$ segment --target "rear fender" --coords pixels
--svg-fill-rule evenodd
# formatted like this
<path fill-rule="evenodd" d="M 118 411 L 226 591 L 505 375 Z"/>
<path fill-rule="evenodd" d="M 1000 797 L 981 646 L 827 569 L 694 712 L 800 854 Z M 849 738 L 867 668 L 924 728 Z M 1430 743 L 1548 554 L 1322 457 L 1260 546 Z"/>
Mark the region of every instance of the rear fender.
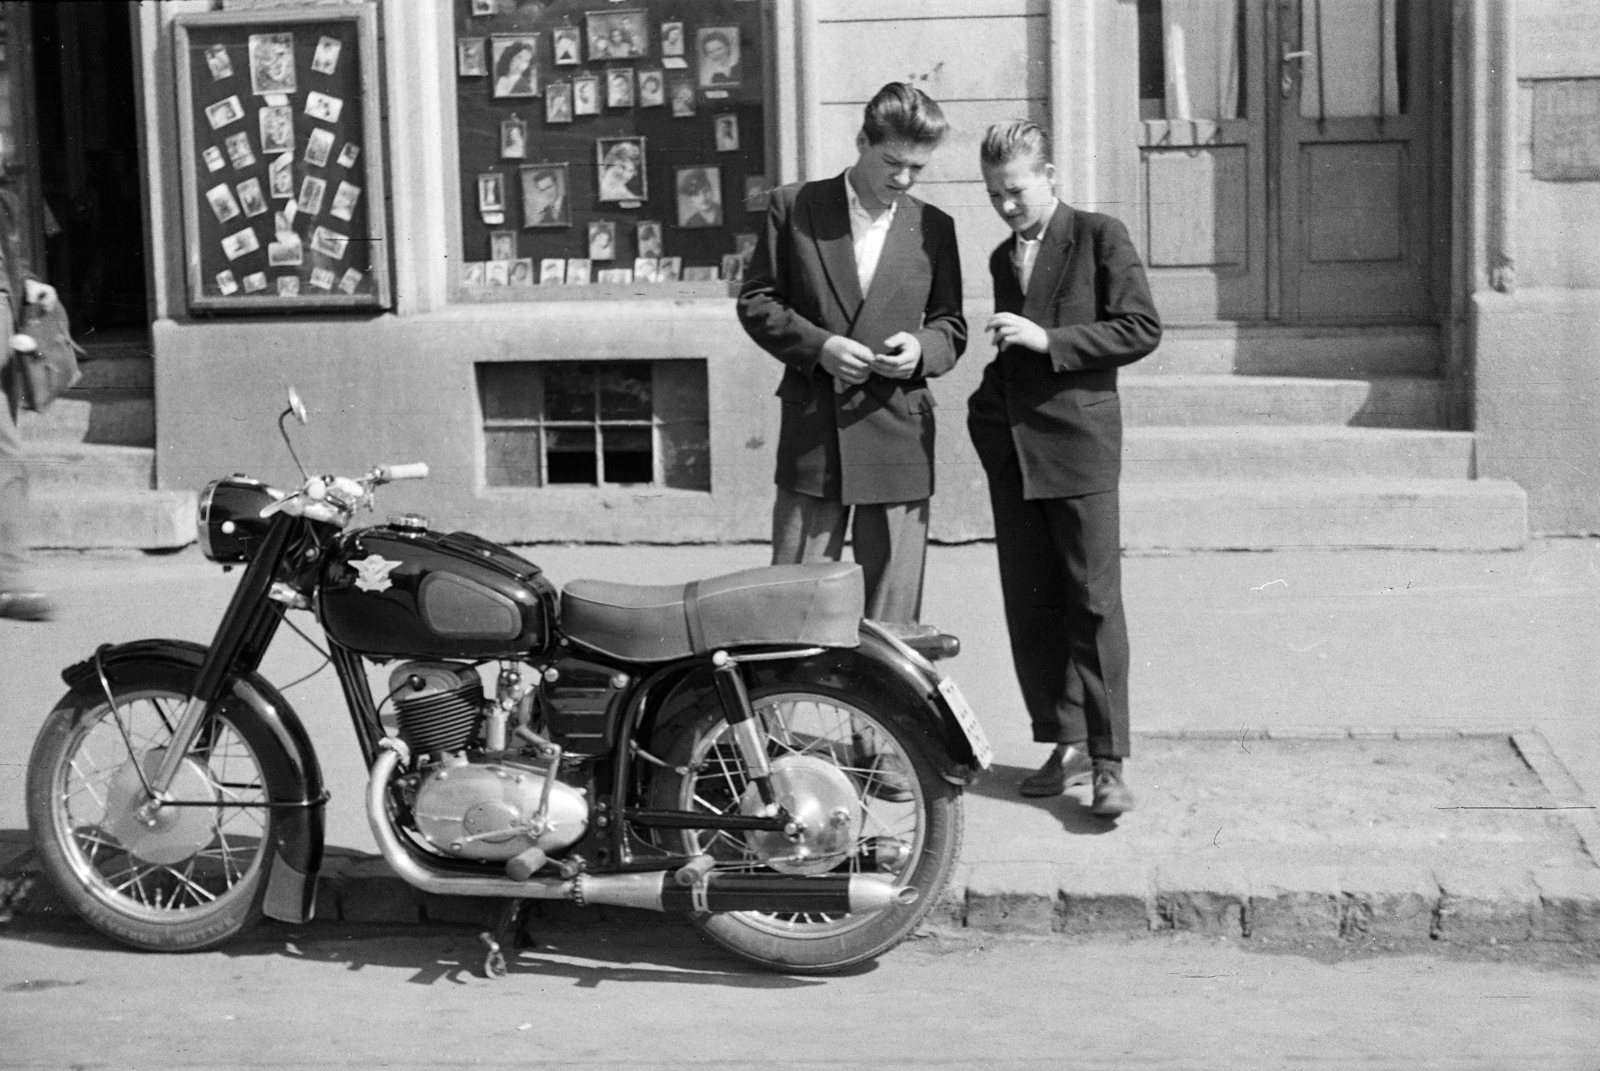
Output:
<path fill-rule="evenodd" d="M 274 809 L 275 843 L 263 906 L 265 914 L 280 921 L 305 922 L 313 918 L 317 877 L 323 852 L 325 791 L 315 751 L 298 715 L 276 689 L 256 672 L 245 676 L 231 676 L 224 690 L 224 701 L 245 707 L 268 732 L 270 743 L 259 756 Z M 164 663 L 198 672 L 208 650 L 204 645 L 182 640 L 152 639 L 105 647 L 100 660 L 109 680 L 116 682 L 118 668 L 132 664 Z M 62 678 L 71 688 L 99 688 L 94 657 L 62 670 Z"/>

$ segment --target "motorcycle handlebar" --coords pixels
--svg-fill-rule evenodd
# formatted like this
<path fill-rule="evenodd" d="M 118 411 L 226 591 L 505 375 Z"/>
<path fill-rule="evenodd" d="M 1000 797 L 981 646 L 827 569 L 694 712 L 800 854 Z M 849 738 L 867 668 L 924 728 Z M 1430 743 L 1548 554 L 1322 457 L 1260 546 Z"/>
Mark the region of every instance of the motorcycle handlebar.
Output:
<path fill-rule="evenodd" d="M 386 482 L 427 478 L 429 474 L 429 466 L 424 462 L 414 462 L 379 466 L 377 472 L 379 478 Z"/>

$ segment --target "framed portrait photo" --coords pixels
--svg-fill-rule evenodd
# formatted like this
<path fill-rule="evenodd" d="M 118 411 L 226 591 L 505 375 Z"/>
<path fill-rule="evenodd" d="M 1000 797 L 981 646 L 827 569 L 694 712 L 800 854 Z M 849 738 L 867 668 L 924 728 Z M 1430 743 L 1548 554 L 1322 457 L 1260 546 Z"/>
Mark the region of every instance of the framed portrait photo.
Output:
<path fill-rule="evenodd" d="M 661 53 L 663 57 L 682 57 L 685 52 L 685 35 L 683 22 L 674 20 L 661 23 L 660 29 L 661 37 Z"/>
<path fill-rule="evenodd" d="M 646 139 L 642 137 L 597 138 L 596 151 L 599 174 L 597 199 L 601 202 L 643 202 L 648 196 L 646 169 Z"/>
<path fill-rule="evenodd" d="M 532 258 L 519 258 L 511 262 L 509 278 L 509 286 L 531 286 L 536 285 Z"/>
<path fill-rule="evenodd" d="M 738 26 L 699 27 L 696 32 L 696 67 L 699 86 L 703 88 L 717 88 L 738 86 L 742 80 L 741 63 L 740 35 Z"/>
<path fill-rule="evenodd" d="M 565 282 L 566 261 L 561 258 L 542 258 L 540 264 L 539 285 L 559 285 Z"/>
<path fill-rule="evenodd" d="M 520 160 L 526 158 L 527 136 L 527 123 L 521 119 L 513 117 L 502 121 L 500 125 L 500 158 Z"/>
<path fill-rule="evenodd" d="M 715 146 L 717 152 L 737 152 L 740 147 L 738 116 L 732 113 L 717 114 L 713 119 Z"/>
<path fill-rule="evenodd" d="M 547 124 L 565 124 L 573 122 L 573 83 L 562 81 L 549 83 L 545 88 L 545 120 Z"/>
<path fill-rule="evenodd" d="M 487 75 L 488 71 L 486 50 L 487 44 L 485 37 L 459 38 L 457 44 L 458 77 L 477 77 Z"/>
<path fill-rule="evenodd" d="M 494 35 L 490 38 L 490 61 L 492 65 L 492 97 L 496 99 L 509 99 L 539 96 L 538 34 Z"/>
<path fill-rule="evenodd" d="M 293 151 L 295 137 L 294 132 L 293 109 L 289 106 L 270 107 L 262 107 L 258 113 L 259 131 L 262 150 L 263 154 L 273 154 Z"/>
<path fill-rule="evenodd" d="M 234 72 L 231 60 L 225 45 L 215 44 L 205 48 L 205 59 L 213 81 L 219 81 L 232 77 Z"/>
<path fill-rule="evenodd" d="M 687 75 L 669 75 L 667 81 L 667 92 L 673 118 L 686 118 L 695 116 L 697 92 L 693 78 Z"/>
<path fill-rule="evenodd" d="M 657 68 L 645 68 L 637 72 L 638 86 L 637 99 L 639 107 L 657 107 L 664 106 L 666 102 L 664 72 Z"/>
<path fill-rule="evenodd" d="M 508 261 L 517 259 L 517 232 L 513 230 L 496 230 L 491 232 L 489 238 L 489 261 Z"/>
<path fill-rule="evenodd" d="M 631 67 L 611 67 L 605 71 L 606 103 L 608 108 L 617 109 L 631 109 L 635 102 L 635 89 L 634 72 Z"/>
<path fill-rule="evenodd" d="M 598 115 L 600 111 L 600 81 L 598 75 L 591 73 L 575 75 L 572 83 L 573 91 L 573 114 L 580 116 Z"/>
<path fill-rule="evenodd" d="M 568 258 L 566 262 L 566 285 L 589 285 L 591 278 L 591 261 L 587 258 Z"/>
<path fill-rule="evenodd" d="M 294 94 L 297 90 L 296 68 L 294 53 L 294 34 L 289 32 L 249 34 L 247 47 L 252 93 L 258 96 L 270 94 Z"/>
<path fill-rule="evenodd" d="M 577 26 L 567 25 L 554 28 L 552 34 L 555 66 L 568 66 L 581 64 L 581 32 Z"/>
<path fill-rule="evenodd" d="M 715 166 L 692 166 L 675 168 L 675 185 L 678 227 L 687 229 L 722 227 L 723 219 L 720 168 Z"/>
<path fill-rule="evenodd" d="M 661 258 L 663 251 L 663 236 L 661 221 L 641 220 L 636 225 L 636 237 L 638 256 L 648 258 Z"/>
<path fill-rule="evenodd" d="M 520 170 L 524 228 L 566 228 L 571 226 L 571 213 L 568 195 L 569 187 L 568 164 L 563 162 L 524 166 Z"/>
<path fill-rule="evenodd" d="M 649 55 L 648 13 L 642 9 L 623 9 L 599 12 L 588 12 L 585 16 L 589 60 L 608 59 L 612 60 L 640 58 Z"/>
<path fill-rule="evenodd" d="M 496 172 L 488 172 L 477 175 L 478 203 L 480 213 L 504 212 L 505 205 L 504 176 Z"/>
<path fill-rule="evenodd" d="M 591 262 L 615 260 L 616 254 L 616 231 L 615 222 L 608 220 L 593 220 L 587 225 L 588 245 L 588 258 Z"/>

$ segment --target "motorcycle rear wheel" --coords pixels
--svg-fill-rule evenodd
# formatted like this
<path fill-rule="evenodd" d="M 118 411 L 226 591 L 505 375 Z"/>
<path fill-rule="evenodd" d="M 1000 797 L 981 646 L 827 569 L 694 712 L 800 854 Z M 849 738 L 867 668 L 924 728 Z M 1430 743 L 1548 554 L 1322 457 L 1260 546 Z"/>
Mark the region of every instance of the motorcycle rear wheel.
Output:
<path fill-rule="evenodd" d="M 264 743 L 252 718 L 235 716 L 226 704 L 214 713 L 185 758 L 168 791 L 180 801 L 202 805 L 162 807 L 150 820 L 136 814 L 145 797 L 129 748 L 138 754 L 147 776 L 153 772 L 193 687 L 194 671 L 163 663 L 119 666 L 113 688 L 115 712 L 98 681 L 69 692 L 50 713 L 35 742 L 27 774 L 27 811 L 37 855 L 46 876 L 83 919 L 108 937 L 146 951 L 184 952 L 212 948 L 225 942 L 259 918 L 273 829 L 267 781 L 258 755 Z"/>
<path fill-rule="evenodd" d="M 959 857 L 964 819 L 960 791 L 942 777 L 920 734 L 899 715 L 874 703 L 871 696 L 849 695 L 820 685 L 755 686 L 749 698 L 766 734 L 769 756 L 775 763 L 787 756 L 806 756 L 807 763 L 819 759 L 842 772 L 859 790 L 862 820 L 846 859 L 828 868 L 833 873 L 878 873 L 918 890 L 917 902 L 861 914 L 802 914 L 746 911 L 695 915 L 693 920 L 714 941 L 747 960 L 787 973 L 828 973 L 881 956 L 906 938 L 933 907 Z M 718 698 L 711 693 L 676 720 L 665 759 L 676 769 L 658 779 L 654 795 L 658 805 L 677 809 L 737 812 L 749 788 Z M 687 854 L 711 853 L 719 870 L 771 873 L 743 833 L 712 830 L 684 830 L 676 847 Z M 884 799 L 887 781 L 911 797 L 907 800 Z M 862 762 L 863 743 L 875 760 Z"/>

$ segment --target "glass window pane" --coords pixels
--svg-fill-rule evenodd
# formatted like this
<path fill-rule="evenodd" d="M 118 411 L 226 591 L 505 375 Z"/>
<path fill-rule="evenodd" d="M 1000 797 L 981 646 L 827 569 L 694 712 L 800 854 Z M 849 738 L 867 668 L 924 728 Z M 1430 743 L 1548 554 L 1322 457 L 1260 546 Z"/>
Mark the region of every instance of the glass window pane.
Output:
<path fill-rule="evenodd" d="M 613 484 L 650 484 L 654 480 L 653 429 L 634 427 L 621 428 L 608 426 L 603 429 L 604 481 Z"/>
<path fill-rule="evenodd" d="M 1400 60 L 1405 53 L 1399 49 L 1401 28 L 1410 25 L 1406 0 L 1301 0 L 1301 48 L 1313 54 L 1306 58 L 1302 83 L 1300 113 L 1303 118 L 1373 117 L 1400 114 L 1404 73 Z M 1320 76 L 1316 60 L 1321 59 Z"/>
<path fill-rule="evenodd" d="M 599 482 L 595 449 L 595 432 L 591 429 L 548 429 L 546 433 L 546 460 L 549 484 L 595 484 Z"/>
<path fill-rule="evenodd" d="M 1162 0 L 1155 6 L 1160 18 L 1159 58 L 1154 51 L 1158 43 L 1153 33 L 1141 32 L 1141 87 L 1159 64 L 1164 76 L 1162 114 L 1142 117 L 1175 120 L 1227 120 L 1241 117 L 1242 70 L 1241 27 L 1244 10 L 1239 0 Z M 1147 22 L 1154 18 L 1141 7 L 1141 15 Z"/>
<path fill-rule="evenodd" d="M 514 419 L 537 419 L 542 413 L 541 371 L 537 364 L 527 362 L 478 364 L 479 388 L 484 417 L 489 420 Z"/>
<path fill-rule="evenodd" d="M 610 364 L 600 366 L 599 374 L 601 419 L 651 419 L 652 413 L 651 369 L 645 362 L 631 362 L 627 364 Z"/>
<path fill-rule="evenodd" d="M 519 486 L 536 487 L 541 485 L 541 471 L 539 445 L 539 430 L 535 428 L 520 429 L 489 430 L 485 432 L 485 478 L 488 486 Z"/>
<path fill-rule="evenodd" d="M 595 416 L 594 391 L 595 366 L 589 362 L 551 363 L 544 366 L 545 403 L 544 416 L 551 420 L 593 420 Z"/>

